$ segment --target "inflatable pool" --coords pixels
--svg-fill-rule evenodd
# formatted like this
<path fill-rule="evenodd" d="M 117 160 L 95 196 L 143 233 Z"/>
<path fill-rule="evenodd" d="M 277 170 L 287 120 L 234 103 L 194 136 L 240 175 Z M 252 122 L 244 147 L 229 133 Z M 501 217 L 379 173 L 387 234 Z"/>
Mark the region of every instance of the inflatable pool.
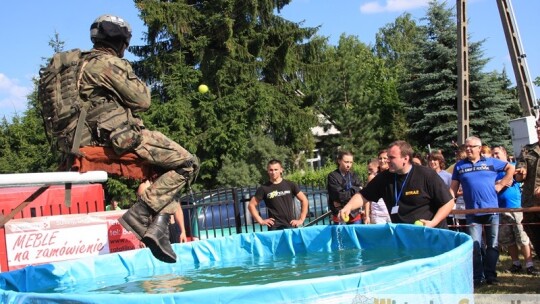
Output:
<path fill-rule="evenodd" d="M 90 258 L 32 266 L 0 274 L 0 293 L 4 303 L 249 303 L 375 303 L 373 299 L 388 299 L 408 295 L 418 302 L 444 303 L 447 297 L 473 294 L 472 271 L 472 240 L 465 234 L 410 225 L 380 225 L 317 226 L 289 230 L 235 235 L 228 237 L 173 245 L 179 261 L 174 264 L 166 264 L 154 259 L 148 249 L 134 250 Z"/>

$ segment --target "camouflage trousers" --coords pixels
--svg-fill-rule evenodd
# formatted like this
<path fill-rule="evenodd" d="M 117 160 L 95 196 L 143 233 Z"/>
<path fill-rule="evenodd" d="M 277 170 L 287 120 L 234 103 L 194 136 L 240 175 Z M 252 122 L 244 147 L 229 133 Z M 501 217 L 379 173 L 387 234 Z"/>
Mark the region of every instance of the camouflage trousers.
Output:
<path fill-rule="evenodd" d="M 194 172 L 194 167 L 190 164 L 193 160 L 196 166 L 199 166 L 197 159 L 179 144 L 171 140 L 161 133 L 157 131 L 152 131 L 143 129 L 140 131 L 140 144 L 132 150 L 140 157 L 146 160 L 152 164 L 168 171 L 158 177 L 141 195 L 141 199 L 151 208 L 156 212 L 172 214 L 180 207 L 179 202 L 172 199 L 186 184 L 190 175 Z"/>

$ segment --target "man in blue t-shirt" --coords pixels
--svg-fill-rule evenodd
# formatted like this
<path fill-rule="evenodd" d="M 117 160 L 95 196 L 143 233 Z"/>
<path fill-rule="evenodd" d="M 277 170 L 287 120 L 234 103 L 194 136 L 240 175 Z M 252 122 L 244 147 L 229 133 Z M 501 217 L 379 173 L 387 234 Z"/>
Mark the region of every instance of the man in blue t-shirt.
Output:
<path fill-rule="evenodd" d="M 495 158 L 481 156 L 480 151 L 482 144 L 478 137 L 471 136 L 467 138 L 465 142 L 467 158 L 460 161 L 455 165 L 452 177 L 451 190 L 456 194 L 461 184 L 466 209 L 498 208 L 498 200 L 497 193 L 512 184 L 512 180 L 515 169 L 513 165 Z M 475 286 L 479 286 L 485 283 L 490 284 L 497 284 L 496 266 L 499 256 L 498 242 L 499 214 L 490 212 L 466 214 L 467 232 L 473 239 L 473 277 Z M 497 175 L 500 171 L 506 174 L 499 182 L 495 183 Z M 482 254 L 482 246 L 484 242 L 486 246 L 485 254 Z M 485 242 L 483 240 L 483 227 L 485 231 Z"/>
<path fill-rule="evenodd" d="M 512 265 L 507 272 L 516 273 L 521 273 L 523 270 L 519 257 L 519 252 L 520 248 L 524 259 L 527 274 L 535 276 L 539 275 L 539 271 L 534 266 L 531 251 L 529 238 L 522 224 L 523 216 L 523 212 L 502 212 L 500 216 L 499 241 L 502 245 L 507 247 L 510 256 L 512 260 Z M 511 186 L 498 193 L 499 205 L 500 208 L 521 208 L 521 189 L 519 183 L 514 180 Z M 492 149 L 493 157 L 507 162 L 507 153 L 505 148 L 501 146 L 497 146 Z M 504 177 L 504 173 L 499 173 L 497 177 L 497 181 Z"/>

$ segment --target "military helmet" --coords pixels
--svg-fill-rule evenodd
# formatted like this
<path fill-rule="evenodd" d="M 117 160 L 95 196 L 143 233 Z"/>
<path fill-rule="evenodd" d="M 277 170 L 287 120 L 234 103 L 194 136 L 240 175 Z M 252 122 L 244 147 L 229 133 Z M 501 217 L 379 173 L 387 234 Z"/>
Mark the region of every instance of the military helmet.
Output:
<path fill-rule="evenodd" d="M 106 14 L 97 18 L 92 24 L 90 28 L 90 32 L 91 40 L 94 43 L 101 40 L 110 41 L 122 41 L 129 45 L 132 35 L 131 31 L 131 27 L 127 21 L 120 17 Z"/>

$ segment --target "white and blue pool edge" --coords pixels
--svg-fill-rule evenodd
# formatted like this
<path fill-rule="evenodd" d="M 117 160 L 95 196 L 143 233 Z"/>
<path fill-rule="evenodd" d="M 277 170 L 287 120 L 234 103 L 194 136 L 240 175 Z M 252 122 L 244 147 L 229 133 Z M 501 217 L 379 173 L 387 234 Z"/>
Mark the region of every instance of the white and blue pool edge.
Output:
<path fill-rule="evenodd" d="M 101 303 L 113 301 L 117 304 L 128 303 L 184 303 L 189 300 L 198 303 L 244 303 L 256 301 L 266 303 L 361 303 L 360 299 L 371 299 L 393 295 L 415 295 L 416 300 L 420 294 L 436 303 L 437 299 L 454 295 L 473 295 L 472 274 L 472 241 L 468 235 L 448 230 L 432 229 L 412 225 L 386 224 L 382 225 L 360 225 L 318 226 L 270 232 L 251 233 L 174 245 L 178 260 L 177 264 L 166 264 L 155 260 L 147 249 L 129 251 L 89 258 L 34 266 L 0 274 L 0 294 L 4 303 Z M 113 274 L 128 277 L 143 270 L 157 269 L 163 274 L 168 268 L 172 271 L 181 264 L 205 263 L 254 255 L 259 257 L 336 250 L 341 247 L 378 250 L 404 250 L 423 247 L 432 249 L 435 254 L 428 258 L 412 260 L 359 273 L 302 280 L 292 280 L 258 285 L 230 286 L 182 292 L 154 294 L 132 293 L 118 294 L 74 293 L 38 293 L 34 291 L 67 284 L 76 284 L 78 280 L 86 280 Z"/>

